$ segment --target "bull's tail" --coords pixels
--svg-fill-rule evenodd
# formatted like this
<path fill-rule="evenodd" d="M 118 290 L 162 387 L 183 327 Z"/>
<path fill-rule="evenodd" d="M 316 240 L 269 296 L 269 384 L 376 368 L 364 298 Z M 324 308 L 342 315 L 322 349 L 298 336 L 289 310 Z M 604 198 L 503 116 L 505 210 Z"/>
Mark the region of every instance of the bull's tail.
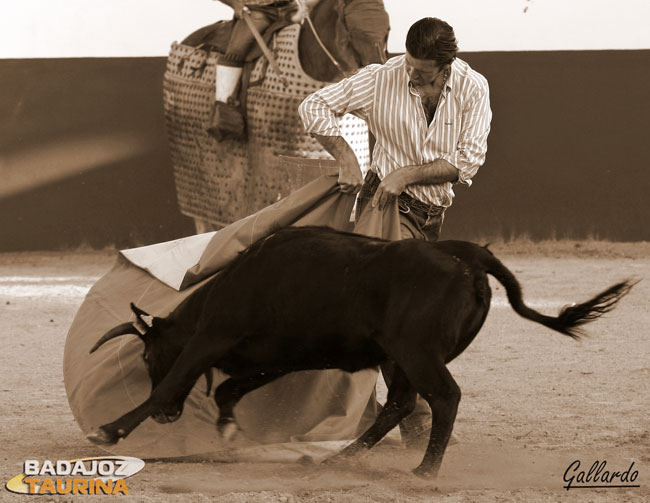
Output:
<path fill-rule="evenodd" d="M 495 277 L 505 288 L 509 302 L 513 308 L 520 316 L 543 325 L 551 329 L 576 339 L 584 335 L 581 329 L 582 325 L 592 321 L 611 311 L 622 297 L 626 295 L 638 281 L 625 280 L 613 285 L 586 302 L 563 307 L 557 317 L 546 316 L 525 305 L 522 296 L 521 287 L 512 272 L 492 254 L 489 250 L 485 249 L 483 264 L 486 272 Z"/>

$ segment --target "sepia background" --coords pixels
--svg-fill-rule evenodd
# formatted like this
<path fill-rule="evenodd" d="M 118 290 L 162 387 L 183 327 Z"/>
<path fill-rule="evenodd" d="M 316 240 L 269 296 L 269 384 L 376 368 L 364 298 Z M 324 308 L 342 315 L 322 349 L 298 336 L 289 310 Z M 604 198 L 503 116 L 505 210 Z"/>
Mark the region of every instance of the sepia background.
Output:
<path fill-rule="evenodd" d="M 352 464 L 332 467 L 271 462 L 259 456 L 240 463 L 215 463 L 204 460 L 147 460 L 146 470 L 129 481 L 130 501 L 195 501 L 301 503 L 399 501 L 491 502 L 566 501 L 620 502 L 650 500 L 650 367 L 649 363 L 650 229 L 648 150 L 650 69 L 650 3 L 643 0 L 384 0 L 391 19 L 390 52 L 402 52 L 406 30 L 416 19 L 431 15 L 447 20 L 455 28 L 463 58 L 489 79 L 493 117 L 487 160 L 471 188 L 459 187 L 454 205 L 447 213 L 441 239 L 459 238 L 492 243 L 491 249 L 519 277 L 529 305 L 549 315 L 568 303 L 582 301 L 624 277 L 642 280 L 614 312 L 587 328 L 590 336 L 578 344 L 516 317 L 495 281 L 493 306 L 480 336 L 449 368 L 464 392 L 454 430 L 459 442 L 448 449 L 439 479 L 434 483 L 410 475 L 423 453 L 399 449 L 394 439 Z M 162 79 L 169 45 L 200 27 L 231 16 L 230 9 L 212 0 L 116 0 L 101 3 L 78 0 L 3 0 L 0 15 L 0 373 L 0 482 L 19 474 L 24 459 L 70 459 L 105 454 L 85 439 L 68 407 L 61 366 L 67 332 L 89 288 L 114 265 L 117 250 L 193 235 L 194 223 L 178 211 L 162 106 Z M 640 489 L 564 491 L 563 472 L 577 458 L 585 468 L 602 459 L 613 469 L 624 470 L 634 463 Z M 1 490 L 0 501 L 17 501 L 20 497 Z"/>
<path fill-rule="evenodd" d="M 463 59 L 489 79 L 493 117 L 487 159 L 470 188 L 458 187 L 456 203 L 447 214 L 442 238 L 483 239 L 513 239 L 593 238 L 620 241 L 650 240 L 650 229 L 644 222 L 650 211 L 646 140 L 650 124 L 650 106 L 646 95 L 650 82 L 650 34 L 643 24 L 650 14 L 650 4 L 644 1 L 510 0 L 438 2 L 386 0 L 391 21 L 390 52 L 401 52 L 409 24 L 426 15 L 442 17 L 455 27 Z M 62 249 L 81 245 L 129 247 L 176 238 L 193 233 L 191 221 L 178 212 L 162 107 L 162 78 L 169 46 L 197 28 L 231 16 L 231 9 L 211 0 L 115 1 L 91 6 L 85 1 L 11 0 L 3 4 L 3 28 L 0 32 L 0 206 L 1 250 Z"/>

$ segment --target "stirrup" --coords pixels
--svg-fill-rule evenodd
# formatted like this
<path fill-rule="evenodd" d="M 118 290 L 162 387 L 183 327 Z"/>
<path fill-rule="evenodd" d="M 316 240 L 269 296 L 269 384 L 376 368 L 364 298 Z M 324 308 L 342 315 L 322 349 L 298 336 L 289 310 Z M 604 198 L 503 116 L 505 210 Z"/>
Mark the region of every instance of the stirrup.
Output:
<path fill-rule="evenodd" d="M 226 139 L 246 140 L 246 126 L 245 119 L 241 110 L 237 103 L 230 100 L 226 103 L 215 100 L 208 127 L 206 129 L 207 133 L 213 137 L 218 141 L 222 141 Z"/>

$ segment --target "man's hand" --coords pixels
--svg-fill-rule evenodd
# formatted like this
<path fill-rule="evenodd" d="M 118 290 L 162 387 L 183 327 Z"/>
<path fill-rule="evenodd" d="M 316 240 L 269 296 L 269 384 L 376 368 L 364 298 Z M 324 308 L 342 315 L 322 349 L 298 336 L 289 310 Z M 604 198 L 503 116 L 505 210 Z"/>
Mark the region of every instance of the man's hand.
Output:
<path fill-rule="evenodd" d="M 372 200 L 371 205 L 373 208 L 379 206 L 379 210 L 383 210 L 389 202 L 398 197 L 405 189 L 408 183 L 408 172 L 404 167 L 388 174 L 381 182 L 376 191 Z"/>
<path fill-rule="evenodd" d="M 360 190 L 363 180 L 361 169 L 357 157 L 353 150 L 344 138 L 340 136 L 326 136 L 315 134 L 310 135 L 317 140 L 334 158 L 339 164 L 339 173 L 338 182 L 342 192 L 347 193 L 356 194 Z"/>
<path fill-rule="evenodd" d="M 291 16 L 291 20 L 293 23 L 302 24 L 304 20 L 308 17 L 313 6 L 317 4 L 319 0 L 297 0 L 298 10 Z"/>
<path fill-rule="evenodd" d="M 456 182 L 458 179 L 458 169 L 444 159 L 437 159 L 431 163 L 419 165 L 404 166 L 388 174 L 380 183 L 371 203 L 372 208 L 378 205 L 382 211 L 392 199 L 399 196 L 404 191 L 407 186 L 415 184 L 422 184 L 433 185 L 451 182 Z"/>
<path fill-rule="evenodd" d="M 308 9 L 301 3 L 297 4 L 299 5 L 298 9 L 291 17 L 291 21 L 294 23 L 298 24 L 302 24 L 305 18 L 309 16 L 309 9 Z"/>
<path fill-rule="evenodd" d="M 363 183 L 363 176 L 356 156 L 353 157 L 340 162 L 338 182 L 342 192 L 346 193 L 355 194 L 359 192 Z"/>

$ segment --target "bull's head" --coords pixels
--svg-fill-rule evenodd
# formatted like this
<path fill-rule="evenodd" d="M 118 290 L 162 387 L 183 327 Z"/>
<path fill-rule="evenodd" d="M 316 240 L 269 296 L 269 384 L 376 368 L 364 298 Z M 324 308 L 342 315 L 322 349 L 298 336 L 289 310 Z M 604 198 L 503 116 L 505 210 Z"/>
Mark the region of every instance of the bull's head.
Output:
<path fill-rule="evenodd" d="M 94 353 L 98 348 L 108 341 L 117 337 L 128 334 L 138 335 L 144 344 L 143 359 L 150 378 L 153 391 L 167 375 L 173 364 L 183 349 L 185 343 L 184 334 L 175 329 L 174 324 L 169 318 L 162 318 L 150 315 L 131 303 L 130 306 L 136 321 L 123 323 L 115 327 L 102 336 L 96 344 L 91 348 L 90 353 Z M 180 418 L 183 409 L 184 397 L 180 402 L 170 403 L 151 417 L 156 421 L 160 423 L 172 422 Z M 212 373 L 209 369 L 205 374 L 207 381 L 207 395 L 209 395 L 212 385 Z"/>

